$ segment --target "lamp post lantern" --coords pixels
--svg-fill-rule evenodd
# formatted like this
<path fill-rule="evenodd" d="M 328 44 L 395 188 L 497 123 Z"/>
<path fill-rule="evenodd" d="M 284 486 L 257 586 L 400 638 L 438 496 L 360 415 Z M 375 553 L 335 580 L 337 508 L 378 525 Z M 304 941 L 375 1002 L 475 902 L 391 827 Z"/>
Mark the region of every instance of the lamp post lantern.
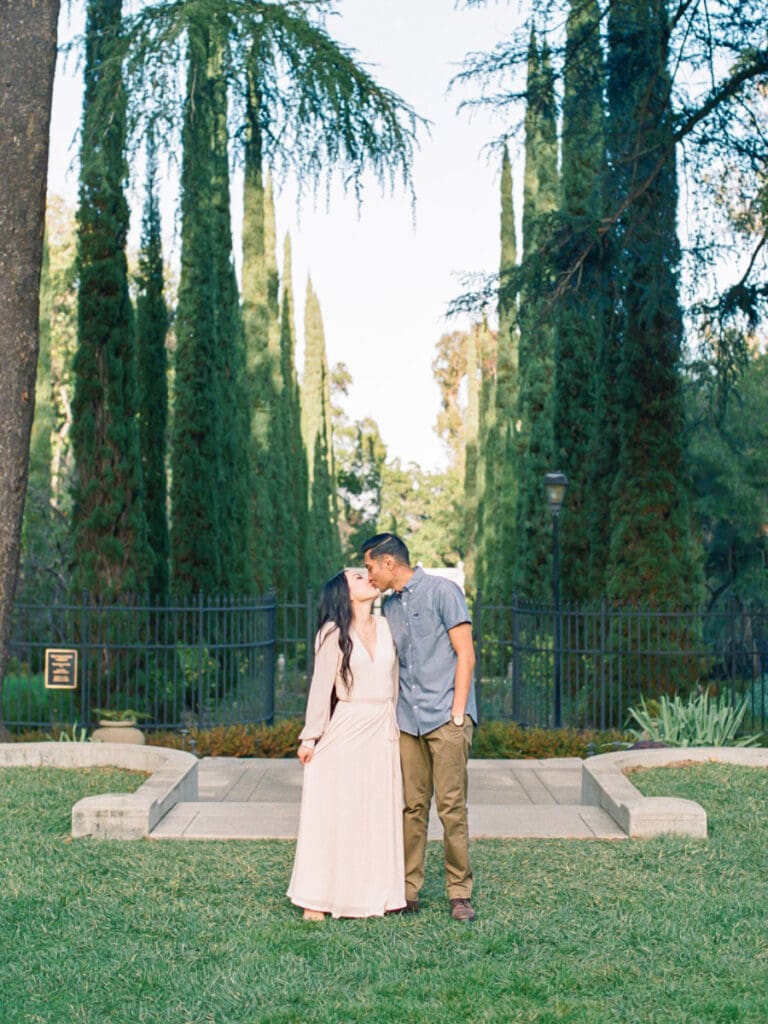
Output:
<path fill-rule="evenodd" d="M 554 634 L 553 696 L 553 723 L 555 728 L 562 728 L 561 629 L 559 582 L 559 516 L 569 483 L 567 476 L 561 472 L 552 472 L 545 475 L 545 487 L 549 510 L 552 517 L 553 531 L 553 576 L 552 580 L 553 594 Z"/>

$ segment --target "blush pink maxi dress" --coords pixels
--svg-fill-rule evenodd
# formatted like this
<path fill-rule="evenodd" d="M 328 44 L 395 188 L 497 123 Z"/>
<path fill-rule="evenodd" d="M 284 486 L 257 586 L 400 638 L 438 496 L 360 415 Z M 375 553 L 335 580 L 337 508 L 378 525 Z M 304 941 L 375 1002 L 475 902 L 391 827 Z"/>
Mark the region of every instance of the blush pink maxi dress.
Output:
<path fill-rule="evenodd" d="M 395 709 L 398 689 L 398 661 L 389 627 L 383 617 L 376 617 L 377 633 L 373 659 L 352 629 L 353 648 L 350 663 L 353 681 L 348 693 L 340 676 L 341 656 L 335 625 L 325 626 L 317 636 L 315 667 L 308 698 L 306 720 L 300 738 L 318 738 L 312 760 L 304 769 L 300 819 L 294 866 L 287 894 L 293 903 L 305 909 L 328 912 L 335 918 L 379 916 L 405 906 L 402 822 L 403 794 Z M 331 718 L 330 696 L 334 685 L 339 701 Z"/>

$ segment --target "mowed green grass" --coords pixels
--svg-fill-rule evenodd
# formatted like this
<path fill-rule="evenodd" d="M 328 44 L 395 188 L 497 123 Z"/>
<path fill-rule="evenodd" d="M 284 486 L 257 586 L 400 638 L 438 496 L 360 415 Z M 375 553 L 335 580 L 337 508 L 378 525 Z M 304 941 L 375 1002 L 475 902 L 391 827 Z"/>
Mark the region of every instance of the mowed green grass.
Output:
<path fill-rule="evenodd" d="M 649 795 L 680 795 L 701 801 L 711 817 L 708 841 L 671 838 L 632 842 L 484 841 L 473 843 L 478 920 L 470 926 L 451 922 L 444 897 L 440 845 L 430 844 L 423 912 L 418 916 L 306 925 L 285 897 L 294 846 L 288 842 L 230 843 L 73 841 L 69 837 L 71 803 L 88 794 L 132 788 L 142 780 L 125 772 L 6 769 L 0 773 L 0 1021 L 4 1024 L 142 1024 L 256 1024 L 379 1022 L 518 1022 L 591 1024 L 766 1023 L 768 1010 L 768 772 L 717 764 L 639 773 L 633 779 Z"/>

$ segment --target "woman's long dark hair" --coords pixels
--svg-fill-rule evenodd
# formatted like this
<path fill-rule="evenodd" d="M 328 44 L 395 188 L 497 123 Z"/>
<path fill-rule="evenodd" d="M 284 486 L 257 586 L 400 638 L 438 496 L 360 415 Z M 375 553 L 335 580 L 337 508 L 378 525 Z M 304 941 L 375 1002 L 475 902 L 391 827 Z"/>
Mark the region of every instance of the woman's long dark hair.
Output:
<path fill-rule="evenodd" d="M 350 661 L 353 645 L 350 633 L 352 610 L 348 583 L 344 570 L 323 585 L 320 598 L 318 630 L 328 623 L 334 624 L 338 629 L 338 643 L 342 652 L 341 675 L 345 687 L 348 692 L 353 682 Z M 329 630 L 322 642 L 328 639 L 335 631 Z"/>

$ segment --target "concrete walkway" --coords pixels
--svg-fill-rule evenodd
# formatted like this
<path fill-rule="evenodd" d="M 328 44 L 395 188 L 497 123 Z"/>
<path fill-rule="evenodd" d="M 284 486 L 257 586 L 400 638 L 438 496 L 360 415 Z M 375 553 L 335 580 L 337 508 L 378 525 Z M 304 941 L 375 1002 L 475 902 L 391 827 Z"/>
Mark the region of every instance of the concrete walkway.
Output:
<path fill-rule="evenodd" d="M 469 760 L 469 821 L 471 838 L 533 838 L 622 839 L 627 835 L 601 807 L 581 805 L 581 759 L 564 758 L 533 761 Z M 178 802 L 150 833 L 151 839 L 294 839 L 297 832 L 303 769 L 297 760 L 217 758 L 204 758 L 199 765 L 199 796 L 196 802 Z M 442 839 L 442 829 L 433 807 L 428 838 Z"/>

